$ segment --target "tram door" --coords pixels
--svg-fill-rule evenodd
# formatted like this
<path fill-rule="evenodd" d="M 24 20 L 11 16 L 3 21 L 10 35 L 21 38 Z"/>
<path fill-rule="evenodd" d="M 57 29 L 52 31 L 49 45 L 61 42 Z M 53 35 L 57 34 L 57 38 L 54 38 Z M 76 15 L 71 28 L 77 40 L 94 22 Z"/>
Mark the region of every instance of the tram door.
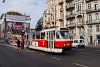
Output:
<path fill-rule="evenodd" d="M 48 44 L 48 48 L 49 48 L 53 49 L 54 47 L 54 32 L 47 32 L 47 36 Z"/>

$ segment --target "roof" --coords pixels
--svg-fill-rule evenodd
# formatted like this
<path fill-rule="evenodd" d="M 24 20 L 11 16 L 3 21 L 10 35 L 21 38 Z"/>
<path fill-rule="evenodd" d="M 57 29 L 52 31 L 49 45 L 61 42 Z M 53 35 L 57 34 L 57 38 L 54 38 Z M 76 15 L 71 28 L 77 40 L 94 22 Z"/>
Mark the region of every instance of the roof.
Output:
<path fill-rule="evenodd" d="M 17 15 L 22 16 L 22 14 L 17 11 L 10 11 L 5 14 L 12 15 Z"/>

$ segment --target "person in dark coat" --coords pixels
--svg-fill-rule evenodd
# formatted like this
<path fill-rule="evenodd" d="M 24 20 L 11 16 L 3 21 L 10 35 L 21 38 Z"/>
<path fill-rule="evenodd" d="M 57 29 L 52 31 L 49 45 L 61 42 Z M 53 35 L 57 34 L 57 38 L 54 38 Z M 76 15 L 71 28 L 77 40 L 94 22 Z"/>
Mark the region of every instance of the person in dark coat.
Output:
<path fill-rule="evenodd" d="M 17 47 L 20 48 L 20 40 L 17 40 Z"/>

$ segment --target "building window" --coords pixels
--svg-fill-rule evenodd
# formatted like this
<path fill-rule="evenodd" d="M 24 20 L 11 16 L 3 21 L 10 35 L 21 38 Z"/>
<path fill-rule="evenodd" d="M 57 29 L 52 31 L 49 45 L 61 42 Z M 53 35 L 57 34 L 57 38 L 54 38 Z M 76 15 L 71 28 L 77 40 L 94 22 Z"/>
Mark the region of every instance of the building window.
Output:
<path fill-rule="evenodd" d="M 81 3 L 79 6 L 79 10 L 81 11 Z"/>
<path fill-rule="evenodd" d="M 97 20 L 99 20 L 99 13 L 95 13 L 96 19 Z"/>
<path fill-rule="evenodd" d="M 88 25 L 88 29 L 92 29 L 92 25 Z"/>
<path fill-rule="evenodd" d="M 87 19 L 91 21 L 92 20 L 92 16 L 93 15 L 89 14 L 89 19 Z"/>
<path fill-rule="evenodd" d="M 96 25 L 96 32 L 100 32 L 100 25 Z"/>
<path fill-rule="evenodd" d="M 87 5 L 89 10 L 90 8 L 91 10 L 91 3 L 89 3 Z"/>
<path fill-rule="evenodd" d="M 88 32 L 91 33 L 92 33 L 92 25 L 88 25 Z"/>
<path fill-rule="evenodd" d="M 77 5 L 77 11 L 79 11 L 79 5 Z"/>
<path fill-rule="evenodd" d="M 94 5 L 95 10 L 98 10 L 98 4 L 96 2 Z"/>

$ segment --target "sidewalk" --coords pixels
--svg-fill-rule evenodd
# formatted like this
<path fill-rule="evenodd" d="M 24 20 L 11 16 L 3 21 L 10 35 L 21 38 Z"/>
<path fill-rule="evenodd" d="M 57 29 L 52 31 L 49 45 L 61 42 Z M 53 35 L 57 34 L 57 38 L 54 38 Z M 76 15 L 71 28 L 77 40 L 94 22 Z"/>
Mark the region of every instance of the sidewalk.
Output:
<path fill-rule="evenodd" d="M 0 43 L 2 45 L 8 46 L 12 48 L 18 49 L 19 48 L 15 45 L 8 44 L 2 43 Z"/>
<path fill-rule="evenodd" d="M 100 48 L 100 45 L 94 46 L 96 45 L 88 45 L 90 46 L 85 46 L 87 47 L 98 48 Z"/>
<path fill-rule="evenodd" d="M 18 48 L 17 45 L 6 44 L 4 43 L 0 43 L 2 45 L 3 45 L 16 49 L 20 49 L 22 48 Z M 24 47 L 24 49 L 28 49 L 26 48 Z"/>

